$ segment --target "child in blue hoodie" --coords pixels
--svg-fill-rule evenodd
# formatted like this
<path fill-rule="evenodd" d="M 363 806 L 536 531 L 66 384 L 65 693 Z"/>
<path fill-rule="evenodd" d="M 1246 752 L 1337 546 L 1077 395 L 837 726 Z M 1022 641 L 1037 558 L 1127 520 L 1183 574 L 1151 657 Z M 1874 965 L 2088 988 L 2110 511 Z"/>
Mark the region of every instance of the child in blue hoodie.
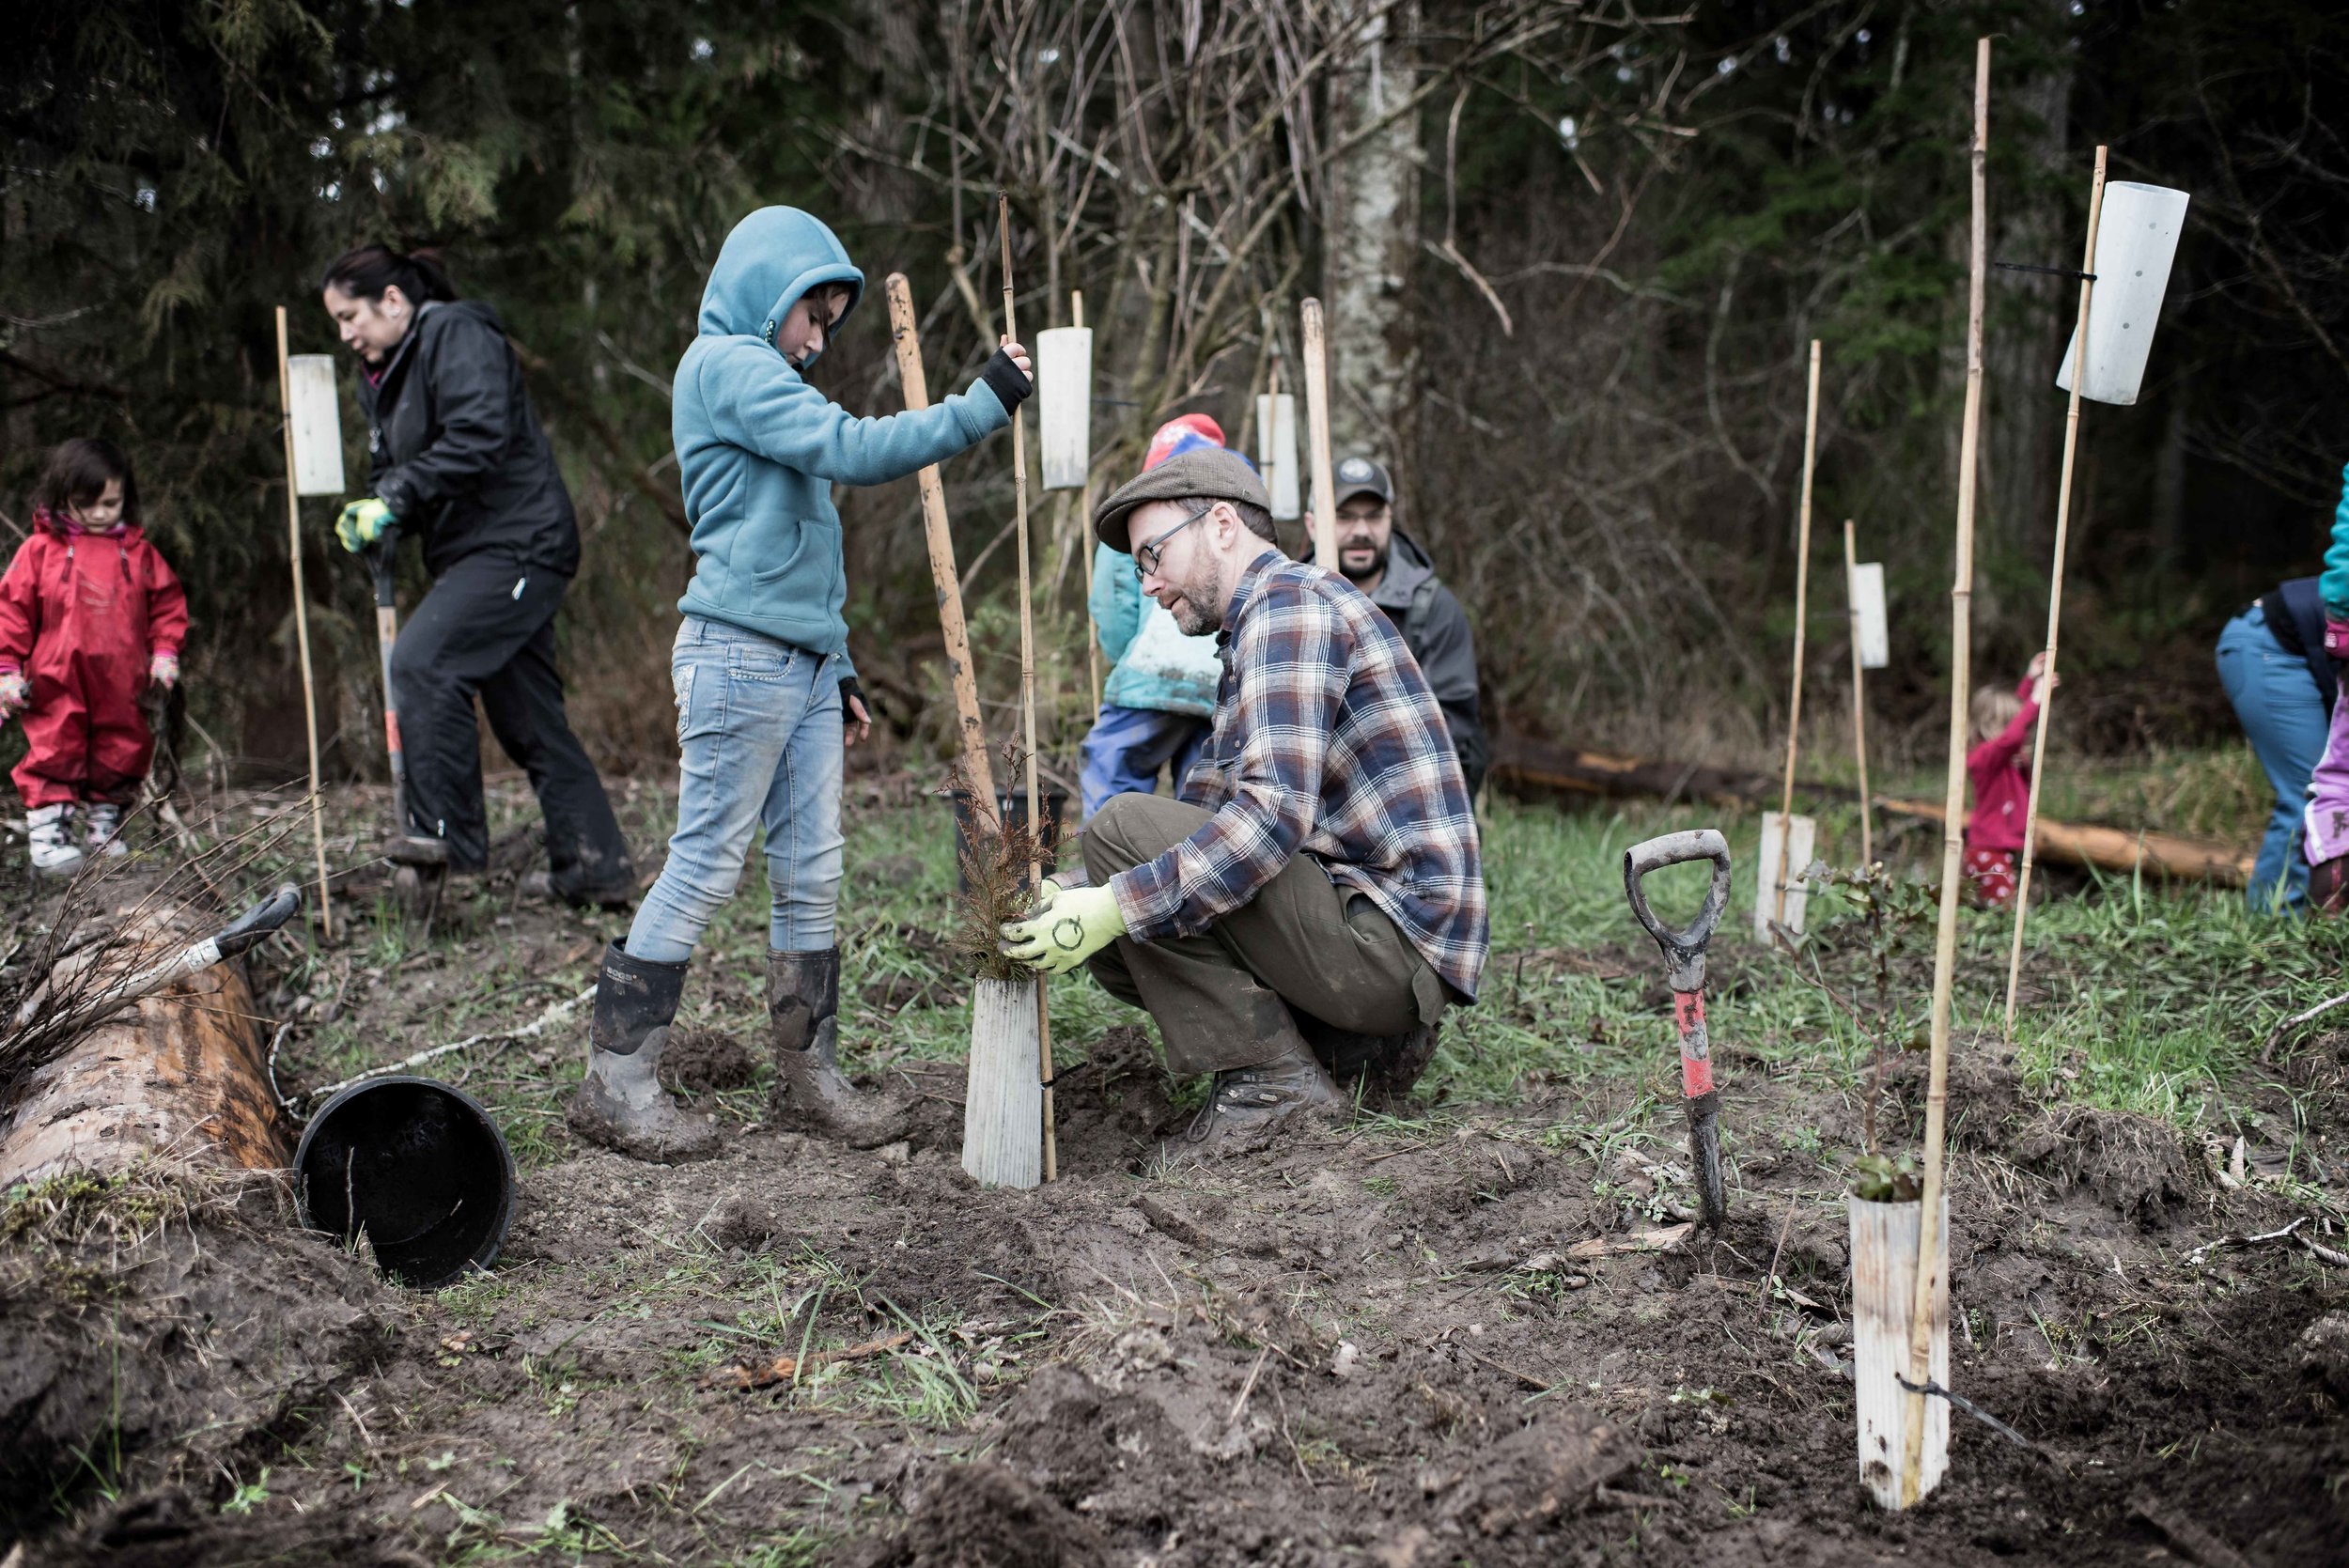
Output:
<path fill-rule="evenodd" d="M 579 1134 L 639 1158 L 673 1161 L 715 1152 L 715 1127 L 681 1113 L 655 1078 L 692 952 L 711 917 L 735 892 L 753 829 L 762 828 L 772 898 L 768 987 L 779 1108 L 862 1148 L 890 1141 L 903 1113 L 871 1104 L 849 1085 L 835 1061 L 839 957 L 833 922 L 843 860 L 840 809 L 844 745 L 870 732 L 848 652 L 841 527 L 831 487 L 887 483 L 955 455 L 1005 426 L 1032 385 L 1026 350 L 1006 340 L 968 390 L 924 411 L 860 420 L 831 401 L 803 377 L 861 296 L 864 279 L 826 225 L 801 210 L 773 206 L 749 214 L 727 236 L 702 297 L 698 331 L 674 378 L 673 432 L 696 563 L 671 662 L 682 757 L 678 822 L 664 868 L 622 942 L 607 948 L 594 1006 L 588 1072 L 567 1114 Z"/>

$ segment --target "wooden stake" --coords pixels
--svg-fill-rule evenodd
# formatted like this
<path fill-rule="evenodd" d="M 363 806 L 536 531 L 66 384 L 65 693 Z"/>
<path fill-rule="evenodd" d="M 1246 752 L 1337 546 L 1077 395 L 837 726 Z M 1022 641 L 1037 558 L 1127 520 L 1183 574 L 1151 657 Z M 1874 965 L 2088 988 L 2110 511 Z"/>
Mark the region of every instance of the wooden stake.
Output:
<path fill-rule="evenodd" d="M 303 681 L 309 772 L 310 812 L 312 817 L 322 939 L 331 942 L 334 933 L 328 868 L 323 836 L 321 785 L 314 675 L 308 631 L 293 434 L 293 416 L 287 312 L 281 305 L 274 310 L 288 496 L 289 553 L 300 671 Z"/>
<path fill-rule="evenodd" d="M 1942 1222 L 1948 1064 L 1961 869 L 1970 670 L 1970 605 L 1983 361 L 1984 283 L 1986 271 L 1986 158 L 1990 39 L 1978 39 L 1973 137 L 1969 152 L 1971 203 L 1966 385 L 1962 426 L 1952 610 L 1952 639 L 1943 853 L 1931 1010 L 1930 1062 L 1924 1140 L 1919 1255 L 1911 1313 L 1907 1382 L 1921 1389 L 1930 1377 L 1934 1301 L 1945 1287 Z M 1921 1498 L 1926 1395 L 1909 1391 L 1900 1489 L 1903 1508 Z"/>
<path fill-rule="evenodd" d="M 2011 1042 L 2015 1032 L 2019 978 L 2034 855 L 2034 831 L 2045 772 L 2045 759 L 2057 657 L 2069 517 L 2087 351 L 2093 278 L 2082 276 L 2077 321 L 2078 365 L 2069 396 L 2060 481 L 2046 644 L 2042 672 L 2034 693 L 2038 702 L 2020 872 L 2018 876 L 2006 991 L 2003 1034 Z M 2095 154 L 2082 273 L 2093 274 L 2108 151 L 2101 145 Z"/>
<path fill-rule="evenodd" d="M 1093 714 L 1097 718 L 1101 705 L 1103 675 L 1101 669 L 1097 623 L 1093 613 L 1090 592 L 1092 576 L 1091 567 L 1098 547 L 1094 543 L 1092 518 L 1094 494 L 1090 465 L 1081 494 L 1080 535 L 1086 543 L 1083 552 L 1087 567 L 1084 574 L 1087 636 L 1087 665 Z M 1085 324 L 1081 291 L 1072 291 L 1070 296 L 1072 325 L 1081 328 Z"/>
<path fill-rule="evenodd" d="M 1864 674 L 1861 655 L 1859 608 L 1854 585 L 1857 562 L 1854 521 L 1848 519 L 1843 523 L 1843 533 L 1853 680 L 1852 694 L 1855 749 L 1858 767 L 1863 869 L 1873 864 L 1872 813 L 1864 724 Z"/>
<path fill-rule="evenodd" d="M 1300 302 L 1304 389 L 1307 401 L 1310 474 L 1313 496 L 1312 529 L 1316 565 L 1331 572 L 1338 570 L 1326 349 L 1322 304 L 1316 298 Z"/>
<path fill-rule="evenodd" d="M 1807 618 L 1807 585 L 1811 541 L 1821 361 L 1821 340 L 1813 339 L 1810 343 L 1804 455 L 1798 524 L 1797 599 L 1789 720 L 1781 796 L 1780 843 L 1775 870 L 1774 921 L 1784 921 L 1790 850 L 1794 837 L 1792 807 L 1799 728 Z"/>
<path fill-rule="evenodd" d="M 960 765 L 968 789 L 990 813 L 996 809 L 997 798 L 978 697 L 949 523 L 939 469 L 933 464 L 920 469 L 918 480 L 929 560 L 957 716 Z M 894 345 L 908 411 L 920 411 L 930 406 L 910 286 L 904 274 L 893 272 L 885 280 Z"/>
<path fill-rule="evenodd" d="M 1026 808 L 1029 831 L 1039 841 L 1043 831 L 1038 781 L 1034 637 L 1024 434 L 1021 411 L 1013 411 L 1013 455 L 1020 631 L 1021 699 L 1024 732 Z M 1050 1052 L 1049 995 L 1047 976 L 1036 976 L 1039 1063 L 1043 1093 L 1044 1180 L 1056 1178 L 1053 1117 L 1052 1068 Z M 1004 332 L 1009 342 L 1018 343 L 1007 193 L 999 192 L 999 222 Z M 1042 862 L 1033 863 L 1031 873 L 1040 884 Z"/>

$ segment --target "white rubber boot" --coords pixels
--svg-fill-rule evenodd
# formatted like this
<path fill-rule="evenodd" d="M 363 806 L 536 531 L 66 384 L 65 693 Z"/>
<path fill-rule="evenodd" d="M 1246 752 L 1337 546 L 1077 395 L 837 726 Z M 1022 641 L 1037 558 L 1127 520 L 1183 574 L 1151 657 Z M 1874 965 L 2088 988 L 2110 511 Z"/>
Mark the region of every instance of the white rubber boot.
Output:
<path fill-rule="evenodd" d="M 80 870 L 85 859 L 83 851 L 73 844 L 70 831 L 71 804 L 59 803 L 28 811 L 29 860 L 37 873 L 54 877 L 70 877 Z"/>
<path fill-rule="evenodd" d="M 83 814 L 86 820 L 86 840 L 90 852 L 111 859 L 128 856 L 128 846 L 118 837 L 121 822 L 121 808 L 112 802 L 91 802 L 85 805 Z"/>

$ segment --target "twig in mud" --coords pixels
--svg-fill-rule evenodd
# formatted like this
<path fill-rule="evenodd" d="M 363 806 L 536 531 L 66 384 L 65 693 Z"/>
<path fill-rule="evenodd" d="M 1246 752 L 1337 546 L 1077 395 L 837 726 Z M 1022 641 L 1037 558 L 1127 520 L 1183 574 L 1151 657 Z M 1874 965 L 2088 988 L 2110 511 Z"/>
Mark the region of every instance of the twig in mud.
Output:
<path fill-rule="evenodd" d="M 2201 1564 L 2203 1568 L 2251 1568 L 2244 1556 L 2206 1528 L 2159 1501 L 2148 1492 L 2139 1492 L 2130 1499 L 2129 1512 L 2147 1522 L 2190 1560 Z"/>
<path fill-rule="evenodd" d="M 1463 1345 L 1455 1344 L 1463 1354 L 1492 1370 L 1501 1373 L 1544 1395 L 1553 1391 L 1557 1385 L 1486 1357 Z"/>
<path fill-rule="evenodd" d="M 2349 1267 L 2349 1254 L 2317 1242 L 2310 1234 L 2303 1231 L 2298 1237 L 2306 1249 L 2321 1262 L 2334 1267 Z"/>
<path fill-rule="evenodd" d="M 2271 1031 L 2263 1046 L 2260 1059 L 2262 1064 L 2270 1064 L 2273 1053 L 2292 1031 L 2311 1021 L 2333 1009 L 2349 1003 L 2349 992 L 2329 999 L 2281 1021 Z"/>
<path fill-rule="evenodd" d="M 1672 1499 L 1601 1485 L 1595 1489 L 1595 1499 L 1599 1506 L 1610 1508 L 1645 1509 L 1659 1509 L 1671 1506 Z"/>
<path fill-rule="evenodd" d="M 799 1356 L 784 1354 L 758 1367 L 736 1365 L 714 1370 L 702 1380 L 703 1389 L 723 1388 L 740 1392 L 786 1382 L 795 1382 L 801 1370 L 839 1362 L 867 1358 L 902 1347 L 916 1337 L 910 1331 L 902 1331 L 860 1344 L 833 1350 L 808 1352 Z"/>
<path fill-rule="evenodd" d="M 1276 1385 L 1275 1390 L 1276 1405 L 1280 1411 L 1279 1430 L 1292 1455 L 1300 1476 L 1310 1489 L 1317 1489 L 1317 1483 L 1313 1477 L 1302 1456 L 1301 1451 L 1291 1432 L 1284 1400 Z"/>
<path fill-rule="evenodd" d="M 1797 1197 L 1790 1192 L 1788 1207 L 1779 1234 L 1769 1266 L 1757 1287 L 1756 1300 L 1766 1300 L 1771 1281 L 1775 1280 L 1794 1215 Z"/>
<path fill-rule="evenodd" d="M 2200 1266 L 2213 1252 L 2236 1246 L 2254 1246 L 2291 1239 L 2309 1220 L 2304 1215 L 2279 1230 L 2255 1234 L 2225 1234 L 2192 1250 L 2184 1261 L 2190 1266 Z"/>
<path fill-rule="evenodd" d="M 1227 1425 L 1236 1427 L 1244 1412 L 1247 1404 L 1271 1349 L 1269 1343 L 1262 1346 L 1236 1400 L 1227 1420 Z"/>
<path fill-rule="evenodd" d="M 533 1023 L 512 1029 L 483 1032 L 454 1042 L 422 1050 L 391 1063 L 373 1068 L 322 1088 L 301 1092 L 289 1099 L 280 1099 L 280 1104 L 291 1113 L 295 1102 L 316 1103 L 354 1085 L 404 1072 L 430 1061 L 493 1041 L 509 1043 L 536 1037 L 597 994 L 592 985 L 571 998 L 549 1005 Z"/>

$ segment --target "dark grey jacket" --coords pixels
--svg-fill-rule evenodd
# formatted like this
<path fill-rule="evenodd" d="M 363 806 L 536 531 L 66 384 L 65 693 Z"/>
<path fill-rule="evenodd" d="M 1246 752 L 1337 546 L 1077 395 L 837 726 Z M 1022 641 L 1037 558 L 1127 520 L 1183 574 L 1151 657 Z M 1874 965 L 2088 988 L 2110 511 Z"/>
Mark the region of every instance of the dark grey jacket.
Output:
<path fill-rule="evenodd" d="M 485 552 L 568 577 L 578 570 L 579 544 L 574 510 L 552 454 L 524 390 L 521 368 L 493 308 L 479 301 L 428 302 L 381 373 L 363 374 L 358 393 L 369 424 L 370 474 L 375 492 L 391 508 L 402 534 L 420 539 L 427 567 L 437 576 L 461 558 Z"/>
<path fill-rule="evenodd" d="M 1443 713 L 1471 799 L 1478 793 L 1488 764 L 1488 748 L 1481 722 L 1473 640 L 1465 611 L 1454 594 L 1439 579 L 1425 551 L 1398 528 L 1392 534 L 1386 574 L 1370 597 L 1396 626 L 1419 664 Z"/>

